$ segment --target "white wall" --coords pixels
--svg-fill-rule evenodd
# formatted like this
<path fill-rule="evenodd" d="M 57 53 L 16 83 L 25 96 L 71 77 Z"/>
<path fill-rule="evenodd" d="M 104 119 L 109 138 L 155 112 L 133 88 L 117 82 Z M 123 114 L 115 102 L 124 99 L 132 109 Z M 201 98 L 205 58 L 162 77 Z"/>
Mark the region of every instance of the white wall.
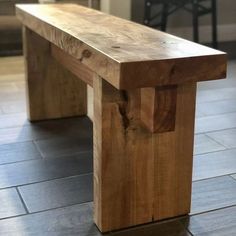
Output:
<path fill-rule="evenodd" d="M 123 18 L 127 19 L 131 19 L 131 0 L 101 0 L 101 11 Z"/>

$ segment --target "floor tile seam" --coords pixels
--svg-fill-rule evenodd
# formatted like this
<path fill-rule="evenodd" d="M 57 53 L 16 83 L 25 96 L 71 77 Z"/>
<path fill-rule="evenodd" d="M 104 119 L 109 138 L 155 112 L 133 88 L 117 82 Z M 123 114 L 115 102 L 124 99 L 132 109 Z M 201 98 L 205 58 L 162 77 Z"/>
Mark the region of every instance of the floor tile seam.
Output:
<path fill-rule="evenodd" d="M 199 156 L 203 156 L 204 155 L 216 153 L 228 151 L 232 150 L 236 150 L 236 147 L 232 148 L 227 148 L 227 147 L 223 150 L 218 150 L 210 152 L 206 152 L 198 154 L 194 154 L 194 157 L 198 158 Z"/>
<path fill-rule="evenodd" d="M 225 145 L 212 137 L 207 134 L 209 133 L 205 133 L 206 136 L 213 141 L 222 146 L 226 149 L 231 149 L 231 147 Z"/>
<path fill-rule="evenodd" d="M 3 218 L 0 219 L 0 223 L 3 220 L 14 219 L 24 216 L 33 215 L 45 212 L 47 212 L 55 210 L 63 209 L 68 207 L 84 205 L 91 203 L 93 203 L 93 201 L 87 201 L 89 202 L 85 202 L 74 204 L 69 205 L 55 208 L 49 209 L 44 210 L 36 212 L 30 212 L 27 214 L 22 214 L 14 216 L 7 217 Z"/>
<path fill-rule="evenodd" d="M 29 214 L 29 211 L 25 202 L 18 188 L 19 187 L 15 187 L 16 190 L 22 204 L 26 212 L 26 214 Z"/>
<path fill-rule="evenodd" d="M 26 186 L 37 184 L 49 182 L 58 180 L 67 179 L 78 177 L 82 177 L 87 175 L 91 175 L 94 173 L 92 172 L 87 172 L 89 173 L 85 173 L 76 175 L 67 176 L 65 177 L 55 178 L 48 180 L 34 182 L 25 184 L 17 185 L 10 186 L 8 187 L 0 188 L 0 192 L 2 190 L 5 190 L 15 188 L 20 188 Z"/>
<path fill-rule="evenodd" d="M 216 178 L 224 177 L 229 176 L 236 174 L 236 171 L 235 173 L 231 173 L 217 176 L 205 178 L 204 179 L 192 180 L 192 183 L 194 183 L 206 180 L 210 180 Z"/>
<path fill-rule="evenodd" d="M 236 129 L 236 125 L 230 128 L 222 129 L 220 129 L 209 131 L 196 132 L 193 134 L 198 135 L 202 134 L 211 133 L 225 131 L 233 129 Z"/>

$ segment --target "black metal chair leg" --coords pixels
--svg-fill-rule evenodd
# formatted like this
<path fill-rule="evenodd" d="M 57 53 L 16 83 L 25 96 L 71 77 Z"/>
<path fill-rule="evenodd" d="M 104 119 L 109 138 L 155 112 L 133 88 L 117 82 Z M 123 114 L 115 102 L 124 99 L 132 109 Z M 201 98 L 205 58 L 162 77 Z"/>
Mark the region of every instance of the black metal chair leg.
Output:
<path fill-rule="evenodd" d="M 144 19 L 144 23 L 145 25 L 149 25 L 149 23 L 151 15 L 151 9 L 152 5 L 150 1 L 148 0 L 146 0 L 145 3 L 145 10 Z"/>
<path fill-rule="evenodd" d="M 197 42 L 198 44 L 199 40 L 199 28 L 198 13 L 198 0 L 194 0 L 192 1 L 193 9 L 193 36 L 194 42 Z"/>
<path fill-rule="evenodd" d="M 218 46 L 217 31 L 217 7 L 216 0 L 211 0 L 212 8 L 212 44 L 213 48 L 216 48 L 217 50 Z"/>
<path fill-rule="evenodd" d="M 193 29 L 193 40 L 199 44 L 199 17 L 208 14 L 212 13 L 212 45 L 214 48 L 218 48 L 217 29 L 217 0 L 207 0 L 211 3 L 211 7 L 209 8 L 202 5 L 203 0 L 149 0 L 145 0 L 145 13 L 144 24 L 156 28 L 160 26 L 162 31 L 166 31 L 168 20 L 168 16 L 176 11 L 181 7 L 188 11 L 192 13 Z M 162 11 L 157 14 L 152 14 L 152 8 L 158 5 L 162 5 Z M 192 4 L 192 9 L 189 8 L 188 4 Z M 161 15 L 161 20 L 157 21 L 160 17 Z"/>
<path fill-rule="evenodd" d="M 161 24 L 161 31 L 166 31 L 167 26 L 168 14 L 168 3 L 163 3 L 162 15 Z"/>

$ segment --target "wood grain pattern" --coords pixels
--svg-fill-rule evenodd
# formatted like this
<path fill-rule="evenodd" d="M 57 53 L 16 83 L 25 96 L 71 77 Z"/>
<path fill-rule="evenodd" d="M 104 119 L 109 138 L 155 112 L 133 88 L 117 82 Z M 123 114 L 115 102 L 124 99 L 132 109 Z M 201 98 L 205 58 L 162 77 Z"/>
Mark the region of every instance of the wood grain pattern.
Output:
<path fill-rule="evenodd" d="M 86 84 L 61 66 L 51 57 L 50 48 L 50 43 L 32 31 L 24 27 L 24 50 L 26 61 L 27 102 L 28 102 L 28 118 L 32 121 L 56 118 L 84 115 L 87 113 L 87 89 Z"/>
<path fill-rule="evenodd" d="M 76 75 L 93 87 L 94 95 L 94 196 L 95 222 L 101 231 L 105 232 L 178 216 L 190 213 L 193 151 L 194 122 L 196 90 L 196 81 L 220 79 L 226 75 L 226 55 L 221 52 L 127 21 L 76 5 L 68 5 L 23 5 L 17 7 L 17 15 L 25 26 L 26 50 L 28 82 L 28 96 L 31 120 L 53 118 L 86 113 L 86 85 L 68 71 L 60 67 L 58 61 Z M 149 129 L 144 126 L 143 121 Z"/>
<path fill-rule="evenodd" d="M 175 131 L 155 134 L 151 134 L 147 129 L 143 127 L 140 118 L 141 94 L 140 90 L 130 90 L 126 92 L 119 91 L 100 78 L 94 79 L 94 191 L 95 221 L 101 231 L 105 232 L 111 230 L 122 228 L 172 217 L 186 214 L 190 212 L 193 145 L 194 119 L 196 88 L 196 84 L 190 84 L 179 86 L 177 90 L 177 101 L 176 124 Z"/>
<path fill-rule="evenodd" d="M 51 52 L 53 57 L 61 64 L 71 72 L 86 83 L 92 87 L 93 86 L 93 82 L 94 72 L 93 72 L 84 65 L 78 60 L 68 54 L 64 53 L 61 49 L 56 46 L 52 44 L 51 47 Z"/>
<path fill-rule="evenodd" d="M 73 4 L 57 5 L 49 4 L 51 5 L 17 5 L 16 13 L 21 22 L 26 26 L 62 49 L 67 53 L 79 60 L 90 69 L 94 71 L 115 87 L 119 89 L 129 89 L 145 87 L 151 87 L 174 84 L 181 84 L 189 81 L 194 82 L 207 80 L 220 79 L 226 76 L 226 55 L 222 52 L 205 47 L 150 28 L 87 8 Z"/>
<path fill-rule="evenodd" d="M 153 215 L 153 191 L 154 183 L 153 172 L 154 157 L 152 153 L 152 140 L 150 132 L 147 129 L 140 126 L 140 90 L 134 90 L 127 92 L 120 92 L 99 77 L 94 80 L 94 194 L 95 216 L 95 222 L 102 232 L 123 228 L 144 223 L 151 222 Z"/>
<path fill-rule="evenodd" d="M 157 132 L 161 133 L 162 132 L 174 131 L 175 127 L 176 110 L 177 94 L 177 86 L 164 86 L 166 87 L 145 88 L 141 89 L 141 119 L 149 130 L 154 133 Z"/>
<path fill-rule="evenodd" d="M 155 175 L 154 209 L 154 219 L 157 220 L 186 214 L 190 212 L 191 196 L 192 173 L 193 153 L 195 105 L 196 93 L 196 83 L 189 83 L 184 85 L 178 86 L 177 93 L 176 120 L 174 132 L 168 132 L 154 135 L 153 139 L 155 151 Z"/>

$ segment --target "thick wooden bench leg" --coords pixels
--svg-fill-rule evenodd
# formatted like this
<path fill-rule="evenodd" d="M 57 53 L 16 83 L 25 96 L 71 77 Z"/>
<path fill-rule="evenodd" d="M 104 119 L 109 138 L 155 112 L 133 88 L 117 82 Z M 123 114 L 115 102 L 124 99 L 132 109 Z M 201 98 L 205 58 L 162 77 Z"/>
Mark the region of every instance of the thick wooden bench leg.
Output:
<path fill-rule="evenodd" d="M 24 35 L 24 48 L 26 71 L 26 77 L 28 117 L 31 121 L 59 118 L 83 115 L 86 115 L 87 111 L 87 88 L 86 84 L 58 63 L 51 55 L 51 43 L 29 29 L 24 27 L 23 31 Z"/>
<path fill-rule="evenodd" d="M 155 160 L 154 166 L 155 166 L 154 180 L 155 184 L 154 191 L 154 219 L 159 220 L 187 214 L 190 212 L 191 202 L 192 171 L 193 161 L 194 130 L 195 114 L 196 90 L 196 83 L 190 83 L 188 84 L 178 85 L 177 92 L 176 115 L 175 130 L 171 132 L 161 133 L 153 135 L 153 139 Z"/>
<path fill-rule="evenodd" d="M 100 77 L 94 79 L 94 198 L 95 222 L 101 231 L 105 232 L 177 216 L 188 214 L 190 210 L 192 173 L 194 118 L 195 108 L 196 84 L 178 85 L 177 90 L 175 130 L 162 133 L 151 133 L 143 124 L 140 118 L 141 100 L 141 90 L 121 91 L 117 90 Z"/>

